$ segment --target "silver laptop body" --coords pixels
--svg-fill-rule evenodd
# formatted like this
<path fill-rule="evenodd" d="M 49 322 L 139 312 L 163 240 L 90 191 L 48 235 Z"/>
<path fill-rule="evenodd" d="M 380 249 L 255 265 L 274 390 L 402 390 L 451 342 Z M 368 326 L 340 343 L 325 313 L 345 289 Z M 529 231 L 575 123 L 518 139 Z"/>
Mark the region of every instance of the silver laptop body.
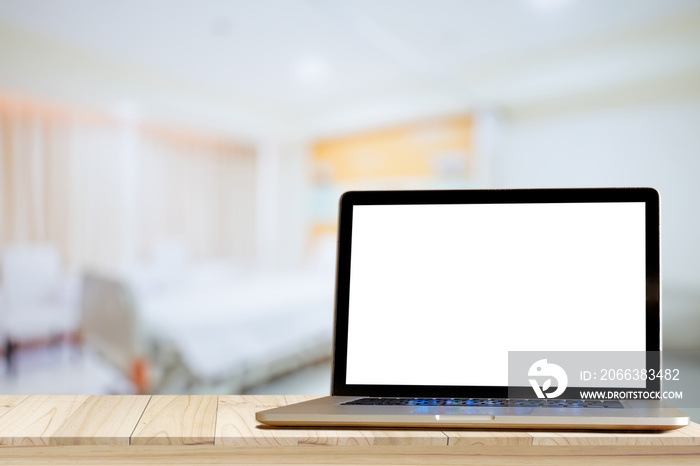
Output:
<path fill-rule="evenodd" d="M 660 401 L 630 399 L 581 400 L 582 387 L 548 381 L 515 384 L 510 356 L 518 352 L 592 352 L 615 355 L 624 352 L 646 355 L 646 369 L 659 369 L 660 322 L 659 197 L 653 188 L 591 188 L 583 189 L 475 190 L 348 192 L 340 200 L 331 396 L 256 413 L 259 422 L 279 426 L 351 426 L 386 427 L 594 429 L 629 429 L 660 430 L 678 428 L 689 424 L 688 416 Z M 641 389 L 659 390 L 659 381 L 645 380 Z M 530 375 L 538 375 L 543 360 L 532 362 Z M 631 389 L 630 383 L 621 381 L 613 392 Z M 583 389 L 612 391 L 610 385 Z M 523 376 L 528 377 L 527 368 L 516 368 Z"/>

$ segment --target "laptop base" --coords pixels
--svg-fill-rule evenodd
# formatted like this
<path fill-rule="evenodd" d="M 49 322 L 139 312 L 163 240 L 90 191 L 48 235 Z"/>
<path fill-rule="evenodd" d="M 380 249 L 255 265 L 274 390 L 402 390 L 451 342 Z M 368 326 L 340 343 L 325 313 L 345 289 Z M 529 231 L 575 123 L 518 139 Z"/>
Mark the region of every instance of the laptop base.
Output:
<path fill-rule="evenodd" d="M 655 431 L 676 429 L 689 425 L 689 416 L 662 402 L 648 401 L 624 401 L 624 409 L 558 408 L 497 408 L 477 407 L 473 408 L 438 406 L 425 407 L 405 406 L 362 406 L 341 404 L 359 397 L 328 396 L 304 402 L 267 410 L 256 413 L 256 420 L 267 425 L 283 427 L 352 427 L 375 428 L 426 428 L 564 430 L 634 430 Z M 582 410 L 595 412 L 582 413 Z"/>

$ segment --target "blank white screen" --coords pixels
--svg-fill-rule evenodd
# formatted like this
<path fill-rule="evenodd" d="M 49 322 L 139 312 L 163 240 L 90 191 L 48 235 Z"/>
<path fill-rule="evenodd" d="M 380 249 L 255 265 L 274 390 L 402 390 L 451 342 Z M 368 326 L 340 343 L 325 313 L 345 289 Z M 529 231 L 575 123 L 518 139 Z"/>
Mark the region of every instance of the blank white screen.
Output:
<path fill-rule="evenodd" d="M 347 384 L 438 385 L 480 385 L 507 386 L 508 351 L 641 351 L 645 350 L 645 203 L 579 203 L 571 204 L 419 205 L 354 206 L 349 301 Z"/>

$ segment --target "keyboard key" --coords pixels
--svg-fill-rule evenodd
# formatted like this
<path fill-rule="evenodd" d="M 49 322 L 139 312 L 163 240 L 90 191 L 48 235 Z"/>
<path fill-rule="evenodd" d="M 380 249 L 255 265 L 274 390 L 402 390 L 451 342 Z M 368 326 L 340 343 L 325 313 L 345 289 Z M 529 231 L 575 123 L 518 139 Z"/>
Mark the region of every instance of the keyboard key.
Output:
<path fill-rule="evenodd" d="M 555 400 L 533 399 L 495 399 L 473 398 L 398 398 L 369 397 L 358 399 L 343 403 L 343 405 L 370 405 L 393 406 L 474 406 L 497 407 L 542 407 L 565 408 L 609 408 L 618 409 L 623 408 L 622 404 L 618 401 L 614 400 Z"/>

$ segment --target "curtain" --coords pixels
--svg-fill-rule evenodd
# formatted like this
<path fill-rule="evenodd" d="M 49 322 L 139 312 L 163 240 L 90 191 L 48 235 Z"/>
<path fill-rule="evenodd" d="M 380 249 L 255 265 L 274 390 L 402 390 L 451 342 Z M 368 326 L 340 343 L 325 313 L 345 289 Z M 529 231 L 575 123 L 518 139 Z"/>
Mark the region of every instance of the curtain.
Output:
<path fill-rule="evenodd" d="M 59 250 L 65 265 L 77 271 L 87 268 L 114 268 L 139 260 L 159 241 L 176 239 L 187 245 L 195 258 L 246 258 L 254 252 L 255 199 L 255 153 L 252 147 L 221 137 L 143 125 L 137 122 L 74 110 L 9 96 L 0 96 L 0 246 L 15 243 L 51 243 Z"/>
<path fill-rule="evenodd" d="M 255 210 L 256 160 L 253 148 L 233 142 L 194 135 L 178 134 L 168 130 L 146 127 L 141 132 L 142 143 L 139 186 L 140 204 L 138 225 L 141 251 L 145 251 L 164 238 L 186 242 L 193 256 L 203 259 L 226 257 L 252 259 L 255 252 Z"/>

